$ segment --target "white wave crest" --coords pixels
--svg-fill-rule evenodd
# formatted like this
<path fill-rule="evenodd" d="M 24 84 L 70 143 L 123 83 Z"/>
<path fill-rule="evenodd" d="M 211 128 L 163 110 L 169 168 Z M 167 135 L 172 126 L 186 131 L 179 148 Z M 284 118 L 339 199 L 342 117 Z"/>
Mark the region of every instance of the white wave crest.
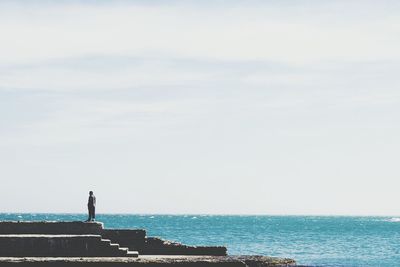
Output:
<path fill-rule="evenodd" d="M 389 222 L 400 222 L 400 218 L 396 217 L 394 217 L 386 220 Z"/>

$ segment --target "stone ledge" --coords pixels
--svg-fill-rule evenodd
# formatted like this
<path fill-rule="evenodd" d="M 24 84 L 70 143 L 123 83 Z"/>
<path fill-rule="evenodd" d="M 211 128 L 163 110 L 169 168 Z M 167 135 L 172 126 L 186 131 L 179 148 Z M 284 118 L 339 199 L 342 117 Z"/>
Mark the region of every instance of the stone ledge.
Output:
<path fill-rule="evenodd" d="M 8 234 L 0 234 L 0 238 L 47 238 L 51 239 L 72 238 L 97 238 L 101 239 L 102 235 L 86 234 L 81 235 L 77 234 L 61 234 L 57 235 L 53 234 Z"/>
<path fill-rule="evenodd" d="M 140 249 L 141 255 L 187 255 L 220 256 L 227 256 L 227 251 L 226 247 L 218 246 L 191 246 L 185 245 L 181 243 L 162 239 L 157 237 L 147 237 L 145 241 L 144 246 Z"/>
<path fill-rule="evenodd" d="M 108 240 L 102 240 L 101 235 L 41 235 L 27 234 L 17 235 L 13 235 L 0 235 L 0 256 L 3 257 L 99 257 L 103 256 L 114 257 L 120 256 L 124 257 L 128 256 L 128 249 L 120 248 L 118 244 L 113 244 Z M 131 253 L 130 252 L 129 256 L 138 256 Z"/>
<path fill-rule="evenodd" d="M 76 221 L 72 222 L 56 221 L 0 221 L 0 234 L 101 234 L 103 228 L 103 223 L 95 222 L 84 222 Z"/>
<path fill-rule="evenodd" d="M 172 256 L 154 255 L 148 256 L 141 256 L 138 258 L 112 258 L 114 257 L 106 258 L 33 258 L 0 258 L 0 266 L 16 266 L 20 267 L 31 266 L 58 266 L 95 267 L 99 266 L 103 267 L 136 266 L 161 267 L 238 267 L 266 267 L 289 266 L 296 266 L 295 261 L 288 259 L 282 259 L 259 256 L 194 256 L 178 255 Z"/>

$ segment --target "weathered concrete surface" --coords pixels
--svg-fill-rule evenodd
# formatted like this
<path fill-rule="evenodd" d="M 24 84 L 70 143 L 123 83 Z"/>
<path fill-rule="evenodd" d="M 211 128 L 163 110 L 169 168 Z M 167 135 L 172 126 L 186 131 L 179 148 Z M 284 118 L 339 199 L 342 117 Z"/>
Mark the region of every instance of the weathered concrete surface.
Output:
<path fill-rule="evenodd" d="M 61 234 L 96 234 L 100 235 L 103 230 L 103 224 L 98 222 L 93 222 L 89 223 L 76 221 L 77 222 L 67 222 L 45 221 L 40 221 L 30 222 L 26 221 L 22 222 L 16 221 L 0 221 L 0 234 L 54 234 L 52 235 Z"/>
<path fill-rule="evenodd" d="M 113 266 L 162 266 L 166 267 L 173 266 L 204 267 L 256 267 L 279 266 L 294 266 L 295 262 L 289 259 L 282 259 L 258 256 L 225 256 L 227 252 L 226 247 L 190 246 L 153 237 L 146 237 L 145 230 L 125 229 L 104 229 L 102 223 L 68 222 L 0 222 L 0 257 L 21 257 L 19 258 L 0 258 L 0 266 L 84 266 L 100 266 L 104 267 Z M 127 258 L 138 255 L 132 249 L 138 250 L 142 254 L 155 254 L 136 258 Z M 189 255 L 204 255 L 202 256 L 187 256 Z M 33 256 L 37 258 L 22 258 Z"/>
<path fill-rule="evenodd" d="M 31 222 L 20 222 L 4 221 L 0 223 L 0 234 L 30 234 L 63 235 L 68 234 L 85 235 L 89 234 L 100 235 L 105 239 L 109 239 L 113 243 L 119 244 L 121 247 L 125 247 L 132 251 L 138 251 L 140 254 L 147 255 L 155 254 L 160 255 L 199 255 L 222 256 L 227 255 L 227 248 L 219 246 L 188 246 L 183 244 L 154 237 L 146 237 L 146 231 L 139 229 L 104 229 L 103 224 L 98 222 L 57 222 L 53 221 Z"/>
<path fill-rule="evenodd" d="M 169 241 L 154 237 L 148 237 L 145 241 L 144 246 L 138 249 L 141 255 L 198 255 L 221 256 L 227 256 L 227 251 L 226 247 L 218 246 L 190 246 L 186 245 L 176 242 Z"/>
<path fill-rule="evenodd" d="M 104 238 L 110 239 L 112 242 L 120 244 L 121 246 L 129 248 L 131 250 L 139 251 L 141 255 L 198 255 L 221 256 L 227 255 L 227 250 L 225 247 L 217 246 L 190 246 L 175 242 L 153 237 L 146 237 L 146 233 L 144 230 L 116 229 L 104 229 L 101 235 Z"/>
<path fill-rule="evenodd" d="M 5 257 L 80 257 L 115 257 L 122 256 L 126 257 L 128 254 L 128 249 L 122 249 L 116 244 L 111 244 L 110 240 L 105 240 L 99 235 L 45 235 L 23 234 L 17 235 L 0 235 L 0 256 Z M 137 253 L 130 253 L 129 256 L 137 256 Z"/>
<path fill-rule="evenodd" d="M 201 256 L 167 256 L 153 255 L 151 256 L 141 256 L 138 258 L 0 258 L 0 267 L 12 266 L 25 267 L 32 267 L 41 266 L 46 267 L 50 266 L 71 267 L 116 267 L 129 266 L 136 267 L 140 266 L 157 267 L 266 267 L 289 266 L 295 266 L 295 264 L 292 260 L 278 259 L 266 257 L 254 257 L 247 259 L 247 257 Z"/>
<path fill-rule="evenodd" d="M 117 243 L 121 246 L 129 248 L 129 250 L 133 250 L 138 251 L 142 249 L 144 247 L 146 238 L 146 232 L 145 230 L 137 229 L 103 229 L 102 234 L 101 232 L 102 237 L 106 239 L 110 239 L 113 243 Z"/>

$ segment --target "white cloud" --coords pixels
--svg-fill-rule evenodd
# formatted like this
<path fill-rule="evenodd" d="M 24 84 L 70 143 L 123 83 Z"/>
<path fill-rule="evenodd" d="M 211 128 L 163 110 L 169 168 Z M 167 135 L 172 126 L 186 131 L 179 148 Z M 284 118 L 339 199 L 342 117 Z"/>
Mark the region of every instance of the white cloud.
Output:
<path fill-rule="evenodd" d="M 173 66 L 169 66 L 153 60 L 142 62 L 138 64 L 135 62 L 123 68 L 115 67 L 115 63 L 110 66 L 80 66 L 78 59 L 76 65 L 65 66 L 53 66 L 52 64 L 34 65 L 28 68 L 11 68 L 0 73 L 0 87 L 4 89 L 10 88 L 14 89 L 60 91 L 91 91 L 114 90 L 132 88 L 154 87 L 159 86 L 163 87 L 168 86 L 180 86 L 189 82 L 203 81 L 209 79 L 211 74 L 197 71 L 198 72 L 182 69 L 178 70 Z M 102 62 L 98 64 L 106 64 L 110 63 L 106 60 Z"/>
<path fill-rule="evenodd" d="M 332 9 L 333 15 L 327 16 L 333 20 L 329 22 L 320 15 L 314 16 L 304 13 L 287 12 L 265 6 L 251 8 L 235 7 L 218 8 L 215 10 L 185 5 L 179 6 L 145 6 L 129 4 L 114 7 L 107 5 L 101 6 L 80 4 L 70 5 L 65 4 L 30 6 L 28 10 L 21 8 L 2 9 L 0 19 L 0 56 L 3 62 L 16 62 L 39 61 L 56 58 L 79 57 L 92 54 L 143 55 L 165 54 L 179 57 L 219 59 L 226 60 L 269 60 L 297 64 L 315 63 L 326 60 L 351 60 L 399 59 L 400 53 L 397 48 L 400 38 L 399 22 L 397 17 L 391 15 L 373 20 L 368 15 L 352 18 L 351 12 L 342 13 L 337 7 Z M 308 11 L 317 14 L 327 14 L 326 8 L 322 4 Z M 369 3 L 366 6 L 372 9 L 377 5 Z M 360 6 L 350 5 L 354 12 Z"/>
<path fill-rule="evenodd" d="M 46 183 L 45 189 L 59 189 L 60 180 L 91 187 L 90 177 L 95 177 L 99 187 L 112 199 L 115 192 L 110 192 L 109 178 L 125 186 L 121 189 L 131 204 L 150 193 L 181 195 L 191 204 L 191 212 L 206 211 L 229 183 L 229 197 L 242 196 L 243 202 L 227 207 L 216 207 L 213 212 L 247 213 L 249 204 L 256 213 L 280 213 L 285 206 L 285 213 L 346 213 L 373 207 L 370 213 L 394 212 L 398 207 L 385 196 L 396 194 L 398 141 L 399 85 L 398 71 L 400 35 L 398 8 L 372 1 L 310 1 L 291 3 L 278 1 L 232 2 L 175 2 L 171 5 L 124 1 L 113 4 L 109 2 L 38 2 L 29 4 L 18 2 L 0 2 L 0 157 L 3 163 L 0 176 L 8 179 L 7 191 L 20 190 L 19 196 L 8 194 L 7 201 L 0 201 L 0 210 L 15 210 L 6 203 L 29 203 L 21 198 L 41 181 Z M 172 200 L 166 208 L 161 197 L 149 206 L 144 203 L 142 209 L 151 212 L 175 212 L 184 210 L 179 199 Z M 394 186 L 383 197 L 371 204 L 369 197 L 383 181 Z M 46 211 L 71 211 L 69 203 L 59 206 L 39 208 Z M 199 192 L 209 190 L 209 182 L 214 185 L 206 204 Z M 143 188 L 134 197 L 129 191 L 138 184 Z M 270 189 L 285 187 L 285 203 L 281 204 L 282 191 Z M 359 186 L 361 179 L 370 179 L 363 189 Z M 364 204 L 360 206 L 352 201 L 356 195 Z M 65 190 L 80 192 L 66 183 Z M 119 211 L 130 211 L 131 207 L 121 206 Z M 315 187 L 319 190 L 317 204 L 314 195 Z M 344 187 L 346 195 L 337 201 Z M 196 191 L 188 182 L 196 182 Z M 21 189 L 21 178 L 27 186 Z M 259 185 L 255 194 L 253 184 Z M 115 206 L 110 204 L 108 212 Z"/>

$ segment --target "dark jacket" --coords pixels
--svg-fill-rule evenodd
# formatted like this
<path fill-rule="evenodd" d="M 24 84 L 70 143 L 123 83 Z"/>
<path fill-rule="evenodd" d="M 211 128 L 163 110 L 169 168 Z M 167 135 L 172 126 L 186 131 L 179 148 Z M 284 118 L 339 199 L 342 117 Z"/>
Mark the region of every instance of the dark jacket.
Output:
<path fill-rule="evenodd" d="M 93 194 L 92 196 L 89 196 L 88 202 L 88 206 L 91 207 L 95 207 L 96 205 L 96 198 Z"/>

